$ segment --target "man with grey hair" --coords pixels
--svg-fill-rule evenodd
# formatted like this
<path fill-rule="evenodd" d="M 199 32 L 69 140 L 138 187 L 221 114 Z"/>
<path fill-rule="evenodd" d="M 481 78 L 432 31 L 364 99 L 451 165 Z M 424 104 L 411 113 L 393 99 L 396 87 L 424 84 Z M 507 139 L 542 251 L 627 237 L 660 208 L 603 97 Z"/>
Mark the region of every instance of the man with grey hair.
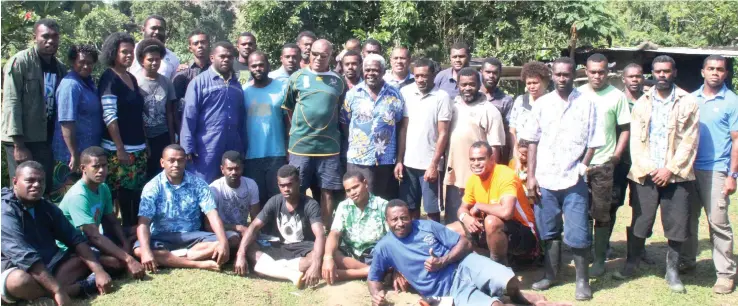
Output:
<path fill-rule="evenodd" d="M 398 89 L 386 83 L 382 78 L 386 69 L 386 60 L 378 54 L 368 54 L 363 62 L 363 81 L 347 92 L 339 120 L 345 133 L 348 137 L 347 166 L 347 171 L 357 171 L 363 174 L 367 180 L 370 192 L 382 198 L 389 199 L 398 198 L 399 184 L 393 177 L 401 179 L 402 175 L 402 161 L 405 149 L 405 133 L 408 121 L 405 117 L 405 106 L 404 101 Z"/>

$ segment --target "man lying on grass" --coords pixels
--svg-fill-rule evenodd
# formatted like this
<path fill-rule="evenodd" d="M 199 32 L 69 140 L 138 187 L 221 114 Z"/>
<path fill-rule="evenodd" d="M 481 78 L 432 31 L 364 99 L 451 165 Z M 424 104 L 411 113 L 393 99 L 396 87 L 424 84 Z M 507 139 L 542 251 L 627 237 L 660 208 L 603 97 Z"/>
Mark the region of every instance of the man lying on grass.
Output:
<path fill-rule="evenodd" d="M 490 305 L 501 306 L 503 295 L 507 295 L 513 303 L 528 305 L 564 305 L 547 301 L 542 295 L 520 291 L 520 283 L 510 269 L 496 262 L 472 252 L 472 245 L 468 239 L 434 221 L 420 220 L 412 220 L 407 204 L 400 200 L 392 200 L 387 205 L 386 220 L 391 232 L 381 239 L 374 248 L 374 255 L 368 279 L 368 284 L 373 306 L 386 304 L 382 280 L 385 273 L 390 267 L 396 269 L 405 276 L 410 284 L 425 298 L 451 296 L 456 306 L 473 305 Z"/>
<path fill-rule="evenodd" d="M 184 149 L 180 145 L 173 144 L 164 148 L 161 160 L 163 171 L 146 184 L 142 192 L 139 213 L 139 222 L 137 230 L 138 241 L 134 244 L 134 252 L 148 271 L 155 272 L 158 266 L 177 268 L 195 268 L 219 271 L 221 266 L 229 260 L 229 244 L 233 246 L 238 245 L 238 235 L 227 237 L 210 189 L 206 182 L 191 172 L 185 171 L 186 157 Z M 201 213 L 205 214 L 213 232 L 202 231 Z"/>
<path fill-rule="evenodd" d="M 242 239 L 236 256 L 235 271 L 238 275 L 244 275 L 248 273 L 247 258 L 255 263 L 254 271 L 260 275 L 278 279 L 289 280 L 300 289 L 305 285 L 312 286 L 316 285 L 321 279 L 321 261 L 325 245 L 324 226 L 321 219 L 320 207 L 316 200 L 300 193 L 300 186 L 299 169 L 291 165 L 283 165 L 277 172 L 277 182 L 280 192 L 267 201 L 263 208 L 247 229 Z M 260 250 L 255 241 L 261 229 L 265 227 L 276 228 L 281 242 L 273 244 L 268 250 L 274 257 Z"/>

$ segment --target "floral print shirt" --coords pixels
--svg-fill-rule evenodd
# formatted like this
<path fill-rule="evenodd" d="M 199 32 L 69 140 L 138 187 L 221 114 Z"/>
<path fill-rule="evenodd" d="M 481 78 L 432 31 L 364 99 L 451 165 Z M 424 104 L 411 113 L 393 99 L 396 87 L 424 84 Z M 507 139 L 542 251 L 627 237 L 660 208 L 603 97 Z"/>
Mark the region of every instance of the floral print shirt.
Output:
<path fill-rule="evenodd" d="M 214 198 L 207 183 L 202 179 L 190 172 L 185 171 L 182 182 L 178 185 L 172 185 L 168 180 L 163 170 L 145 185 L 142 192 L 138 216 L 149 218 L 151 222 L 151 236 L 159 233 L 174 232 L 183 233 L 201 230 L 201 213 L 206 214 L 216 208 Z"/>
<path fill-rule="evenodd" d="M 331 231 L 338 231 L 342 233 L 342 243 L 355 256 L 360 256 L 368 249 L 373 248 L 376 244 L 389 230 L 385 220 L 385 209 L 388 201 L 370 193 L 367 205 L 363 212 L 357 207 L 351 199 L 347 199 L 339 203 L 335 213 L 335 217 L 331 226 Z"/>

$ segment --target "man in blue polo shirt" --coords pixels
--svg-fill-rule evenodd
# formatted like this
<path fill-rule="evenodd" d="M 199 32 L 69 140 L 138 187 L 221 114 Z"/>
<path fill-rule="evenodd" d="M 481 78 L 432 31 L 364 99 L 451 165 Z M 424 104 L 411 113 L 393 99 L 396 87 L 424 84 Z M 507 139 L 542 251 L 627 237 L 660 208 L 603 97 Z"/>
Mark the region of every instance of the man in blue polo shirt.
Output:
<path fill-rule="evenodd" d="M 704 85 L 692 94 L 697 98 L 700 114 L 699 144 L 696 159 L 694 164 L 698 201 L 691 201 L 690 222 L 690 237 L 685 243 L 680 271 L 692 270 L 696 265 L 699 219 L 703 206 L 708 219 L 711 240 L 714 265 L 717 272 L 717 281 L 712 290 L 719 294 L 730 294 L 734 289 L 734 278 L 736 274 L 736 264 L 733 258 L 733 234 L 728 215 L 729 196 L 736 191 L 736 180 L 738 176 L 738 96 L 724 84 L 728 75 L 726 58 L 718 55 L 711 55 L 704 60 L 702 75 L 704 79 Z"/>
<path fill-rule="evenodd" d="M 465 42 L 458 42 L 453 44 L 450 50 L 450 61 L 451 67 L 441 71 L 435 76 L 434 83 L 435 87 L 445 91 L 449 96 L 452 102 L 459 93 L 458 78 L 458 72 L 462 69 L 469 66 L 471 55 L 471 49 Z M 482 84 L 482 78 L 480 73 L 479 76 L 479 84 Z"/>

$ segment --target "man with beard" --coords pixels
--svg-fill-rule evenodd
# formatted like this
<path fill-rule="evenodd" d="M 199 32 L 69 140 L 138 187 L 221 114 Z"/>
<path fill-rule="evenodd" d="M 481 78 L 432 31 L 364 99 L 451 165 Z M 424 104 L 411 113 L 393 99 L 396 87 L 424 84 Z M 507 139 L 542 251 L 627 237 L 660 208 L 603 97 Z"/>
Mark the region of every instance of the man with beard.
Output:
<path fill-rule="evenodd" d="M 240 84 L 245 86 L 251 79 L 251 75 L 248 70 L 248 56 L 257 49 L 257 44 L 255 36 L 250 32 L 242 32 L 237 39 L 236 46 L 238 53 L 237 57 L 233 64 L 233 70 Z"/>
<path fill-rule="evenodd" d="M 286 154 L 289 121 L 281 107 L 285 97 L 287 88 L 286 82 L 268 77 L 270 68 L 268 56 L 260 51 L 255 51 L 249 57 L 249 66 L 250 72 L 253 77 L 253 85 L 243 88 L 246 111 L 246 115 L 243 134 L 245 138 L 246 147 L 245 166 L 245 176 L 254 180 L 260 189 L 260 202 L 264 203 L 273 196 L 279 193 L 275 178 L 278 169 L 287 163 Z"/>
<path fill-rule="evenodd" d="M 386 65 L 384 58 L 376 54 L 369 54 L 363 61 L 363 73 L 364 81 L 360 83 L 347 92 L 341 112 L 340 121 L 345 134 L 348 135 L 347 171 L 356 171 L 362 173 L 367 180 L 370 192 L 382 198 L 389 199 L 397 198 L 399 185 L 393 178 L 400 180 L 402 176 L 403 168 L 402 164 L 405 152 L 405 133 L 407 126 L 404 101 L 398 89 L 386 83 L 382 78 Z"/>
<path fill-rule="evenodd" d="M 589 228 L 589 198 L 587 186 L 583 178 L 596 149 L 604 144 L 603 135 L 597 128 L 595 104 L 584 95 L 573 87 L 576 65 L 571 58 L 562 57 L 554 61 L 552 69 L 555 91 L 543 96 L 533 106 L 527 126 L 519 132 L 521 139 L 530 141 L 528 152 L 528 195 L 539 203 L 535 208 L 536 223 L 545 253 L 545 273 L 543 279 L 531 285 L 534 290 L 547 290 L 557 282 L 561 257 L 561 237 L 563 232 L 563 241 L 572 249 L 576 272 L 576 282 L 575 299 L 580 300 L 588 300 L 592 298 L 588 272 L 588 259 L 592 237 Z M 566 222 L 562 222 L 562 213 Z"/>
<path fill-rule="evenodd" d="M 586 71 L 588 82 L 577 89 L 595 103 L 597 112 L 596 119 L 605 142 L 595 152 L 590 163 L 590 167 L 587 172 L 587 176 L 591 200 L 591 217 L 594 221 L 594 255 L 593 264 L 590 270 L 590 276 L 599 277 L 605 273 L 605 262 L 610 238 L 620 200 L 613 197 L 613 193 L 618 195 L 627 188 L 627 181 L 620 177 L 618 181 L 619 186 L 615 186 L 615 167 L 619 166 L 625 149 L 628 144 L 630 121 L 630 110 L 624 93 L 608 83 L 608 61 L 606 57 L 598 52 L 588 58 L 586 64 Z"/>
<path fill-rule="evenodd" d="M 458 42 L 453 44 L 450 50 L 450 55 L 451 67 L 441 71 L 437 74 L 434 80 L 435 87 L 436 87 L 447 92 L 449 96 L 453 101 L 459 93 L 459 79 L 458 74 L 461 69 L 469 66 L 471 54 L 470 46 L 463 42 Z M 477 85 L 483 84 L 481 74 L 477 73 L 478 78 Z"/>
<path fill-rule="evenodd" d="M 454 304 L 459 306 L 474 305 L 487 305 L 500 306 L 504 295 L 508 296 L 513 303 L 525 305 L 566 305 L 562 303 L 548 302 L 542 295 L 520 291 L 521 285 L 512 270 L 489 259 L 472 252 L 472 245 L 468 239 L 433 221 L 411 219 L 407 204 L 400 200 L 392 200 L 387 205 L 385 214 L 390 233 L 386 234 L 376 245 L 368 279 L 368 285 L 373 305 L 379 306 L 387 303 L 382 283 L 386 271 L 392 268 L 406 276 L 409 283 L 424 299 L 437 299 L 451 295 Z"/>
<path fill-rule="evenodd" d="M 505 136 L 504 123 L 499 111 L 493 104 L 487 102 L 486 96 L 479 91 L 481 85 L 478 72 L 469 66 L 458 71 L 459 89 L 459 94 L 453 102 L 453 117 L 451 121 L 447 167 L 444 183 L 447 187 L 446 208 L 446 223 L 457 221 L 457 211 L 460 207 L 466 183 L 472 175 L 469 162 L 469 148 L 474 142 L 485 141 L 492 146 L 493 156 L 498 160 L 502 147 L 505 143 Z"/>
<path fill-rule="evenodd" d="M 699 107 L 694 96 L 672 84 L 677 74 L 675 63 L 671 57 L 663 55 L 655 58 L 652 63 L 652 72 L 657 81 L 656 86 L 648 93 L 643 95 L 635 104 L 632 112 L 630 146 L 633 162 L 629 174 L 633 216 L 628 237 L 628 255 L 623 271 L 614 273 L 616 278 L 627 279 L 634 276 L 640 259 L 641 251 L 645 246 L 645 239 L 651 232 L 659 206 L 665 236 L 668 240 L 665 278 L 670 289 L 674 292 L 683 293 L 685 288 L 680 279 L 678 268 L 682 244 L 690 237 L 689 221 L 690 215 L 689 200 L 695 193 L 694 186 L 695 174 L 693 168 L 697 153 L 700 128 Z"/>
<path fill-rule="evenodd" d="M 143 35 L 143 39 L 154 38 L 158 40 L 163 44 L 166 43 L 166 35 L 167 27 L 165 19 L 161 16 L 157 15 L 151 15 L 145 19 L 142 30 Z M 171 81 L 174 77 L 180 64 L 180 60 L 175 53 L 167 48 L 158 70 L 158 73 L 166 77 Z M 135 58 L 132 65 L 128 70 L 134 75 L 138 75 L 143 68 L 140 63 L 138 58 Z M 137 48 L 137 44 L 134 47 L 135 50 Z"/>
<path fill-rule="evenodd" d="M 404 47 L 395 47 L 392 51 L 390 58 L 391 69 L 384 74 L 383 78 L 385 82 L 399 89 L 411 84 L 414 82 L 414 77 L 409 68 L 410 58 L 410 52 L 408 48 Z"/>
<path fill-rule="evenodd" d="M 228 151 L 223 154 L 221 161 L 220 169 L 223 176 L 210 184 L 210 189 L 214 197 L 218 213 L 223 223 L 224 230 L 238 233 L 242 237 L 245 233 L 247 229 L 249 216 L 252 223 L 260 211 L 260 204 L 259 189 L 255 181 L 249 178 L 241 176 L 243 172 L 243 161 L 240 153 L 236 151 Z M 212 231 L 210 224 L 206 219 L 205 227 L 208 231 Z"/>
<path fill-rule="evenodd" d="M 46 185 L 51 192 L 52 186 L 53 155 L 50 144 L 54 134 L 56 94 L 56 89 L 66 73 L 66 67 L 55 58 L 60 39 L 59 26 L 55 20 L 43 18 L 36 22 L 33 27 L 34 39 L 34 46 L 19 52 L 8 60 L 4 71 L 2 108 L 1 139 L 5 152 L 9 176 L 14 178 L 16 165 L 28 160 L 35 160 L 43 165 L 46 176 Z"/>
<path fill-rule="evenodd" d="M 310 63 L 310 57 L 311 53 L 310 53 L 312 45 L 317 39 L 316 35 L 311 31 L 301 31 L 297 37 L 296 42 L 300 49 L 301 53 L 300 68 L 304 68 L 309 67 Z"/>
<path fill-rule="evenodd" d="M 696 257 L 698 250 L 698 237 L 699 219 L 704 206 L 710 228 L 710 234 L 713 247 L 713 260 L 718 278 L 713 288 L 714 293 L 727 294 L 733 292 L 736 272 L 736 264 L 733 258 L 733 233 L 728 214 L 729 196 L 736 191 L 736 180 L 738 176 L 738 96 L 726 86 L 725 81 L 728 75 L 726 58 L 718 55 L 711 55 L 704 60 L 702 72 L 704 83 L 700 89 L 691 94 L 697 98 L 700 109 L 700 136 L 696 159 L 694 164 L 697 190 L 699 201 L 693 201 L 691 205 L 690 222 L 690 237 L 684 245 L 683 264 L 680 270 L 690 270 L 696 266 Z"/>
<path fill-rule="evenodd" d="M 514 139 L 509 131 L 509 125 L 510 115 L 513 105 L 513 100 L 512 96 L 505 94 L 498 86 L 502 73 L 502 64 L 500 60 L 493 57 L 486 58 L 481 68 L 482 86 L 481 92 L 485 94 L 488 102 L 493 104 L 499 110 L 503 120 L 506 134 L 506 140 L 505 147 L 500 152 L 500 163 L 504 164 L 508 164 L 514 145 Z"/>
<path fill-rule="evenodd" d="M 300 60 L 300 50 L 299 46 L 293 43 L 288 43 L 283 46 L 281 53 L 280 59 L 281 63 L 281 67 L 276 70 L 272 71 L 268 73 L 269 78 L 278 80 L 285 81 L 296 71 L 300 68 L 299 64 Z"/>
<path fill-rule="evenodd" d="M 320 202 L 324 224 L 331 224 L 333 208 L 333 191 L 341 189 L 340 164 L 340 135 L 338 127 L 338 118 L 339 103 L 343 94 L 345 86 L 341 77 L 329 70 L 329 62 L 333 52 L 332 46 L 329 41 L 322 39 L 313 43 L 310 52 L 310 66 L 302 69 L 292 75 L 289 80 L 287 93 L 282 108 L 288 110 L 288 115 L 291 119 L 288 150 L 289 154 L 289 163 L 299 169 L 301 188 L 304 193 L 315 181 L 320 187 Z"/>
<path fill-rule="evenodd" d="M 444 162 L 443 158 L 445 154 L 449 136 L 449 124 L 453 115 L 453 110 L 451 102 L 447 94 L 434 86 L 433 81 L 436 72 L 434 63 L 427 59 L 419 59 L 413 63 L 414 83 L 404 87 L 400 91 L 405 101 L 405 116 L 408 120 L 406 146 L 412 150 L 405 150 L 403 178 L 400 183 L 400 198 L 407 202 L 415 219 L 420 217 L 420 202 L 424 204 L 424 210 L 432 220 L 440 222 L 440 214 L 443 198 Z"/>
<path fill-rule="evenodd" d="M 217 166 L 224 152 L 230 150 L 243 151 L 244 98 L 242 89 L 236 78 L 232 68 L 235 51 L 233 45 L 228 42 L 217 42 L 211 52 L 210 57 L 212 64 L 210 68 L 196 77 L 188 87 L 185 99 L 185 106 L 180 137 L 180 141 L 191 162 L 192 171 L 209 183 L 221 175 Z"/>
<path fill-rule="evenodd" d="M 172 81 L 174 88 L 176 97 L 178 101 L 177 107 L 177 111 L 174 117 L 174 124 L 175 132 L 179 133 L 181 126 L 181 122 L 184 109 L 184 100 L 189 83 L 198 75 L 203 71 L 207 70 L 210 66 L 210 45 L 209 36 L 203 31 L 196 29 L 191 32 L 188 36 L 188 49 L 193 55 L 193 59 L 191 63 L 182 70 L 178 71 L 175 75 Z"/>

